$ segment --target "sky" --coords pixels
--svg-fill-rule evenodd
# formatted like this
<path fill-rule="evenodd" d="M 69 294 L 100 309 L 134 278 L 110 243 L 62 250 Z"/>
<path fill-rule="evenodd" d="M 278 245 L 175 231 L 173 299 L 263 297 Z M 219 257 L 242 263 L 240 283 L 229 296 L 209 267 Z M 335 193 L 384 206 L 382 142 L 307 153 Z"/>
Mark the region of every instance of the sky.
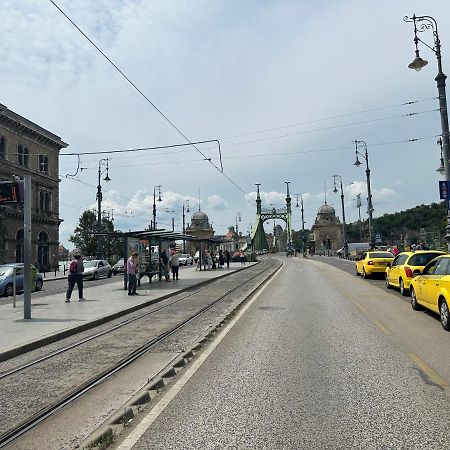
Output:
<path fill-rule="evenodd" d="M 113 214 L 116 229 L 124 231 L 144 229 L 151 222 L 154 186 L 161 185 L 162 202 L 157 202 L 157 225 L 170 230 L 173 216 L 176 230 L 182 230 L 182 202 L 189 200 L 190 212 L 186 214 L 186 223 L 198 208 L 207 213 L 217 235 L 238 222 L 239 230 L 246 234 L 255 221 L 255 183 L 261 183 L 262 208 L 281 207 L 285 205 L 286 181 L 290 181 L 290 192 L 293 199 L 293 229 L 301 229 L 300 208 L 296 208 L 296 195 L 303 196 L 306 226 L 310 229 L 325 198 L 342 219 L 340 195 L 333 192 L 333 175 L 342 176 L 347 223 L 357 220 L 356 195 L 363 194 L 362 218 L 367 217 L 365 166 L 355 167 L 355 139 L 367 142 L 371 176 L 374 216 L 440 200 L 438 191 L 440 152 L 436 137 L 441 134 L 435 78 L 437 71 L 436 58 L 432 51 L 420 43 L 421 56 L 430 62 L 420 73 L 406 67 L 414 58 L 413 25 L 402 20 L 405 15 L 432 15 L 438 22 L 444 73 L 450 70 L 450 2 L 446 0 L 371 1 L 367 0 L 312 1 L 216 0 L 54 0 L 59 6 L 123 72 L 147 98 L 137 92 L 49 0 L 0 0 L 1 28 L 0 103 L 61 137 L 69 146 L 60 153 L 60 242 L 71 249 L 69 239 L 83 210 L 95 208 L 99 161 L 108 157 L 110 182 L 102 181 L 104 211 Z M 113 154 L 81 155 L 79 168 L 76 155 L 63 155 L 184 144 L 189 141 L 219 140 L 223 167 L 222 174 L 217 143 Z M 419 36 L 432 47 L 434 37 L 429 30 Z M 269 232 L 274 224 L 266 223 Z"/>

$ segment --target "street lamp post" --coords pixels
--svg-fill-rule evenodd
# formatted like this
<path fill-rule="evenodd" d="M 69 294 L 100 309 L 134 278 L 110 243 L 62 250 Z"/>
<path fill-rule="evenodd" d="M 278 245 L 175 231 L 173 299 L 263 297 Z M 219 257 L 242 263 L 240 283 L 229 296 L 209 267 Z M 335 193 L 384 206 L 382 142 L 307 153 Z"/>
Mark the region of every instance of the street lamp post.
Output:
<path fill-rule="evenodd" d="M 372 197 L 370 183 L 370 175 L 369 160 L 366 141 L 355 140 L 355 146 L 356 160 L 354 164 L 358 168 L 361 164 L 358 158 L 358 154 L 365 159 L 366 163 L 366 171 L 367 192 L 368 212 L 368 216 L 369 224 L 368 222 L 369 232 L 369 238 L 370 244 L 373 249 L 374 245 L 372 225 L 373 216 L 372 218 L 373 210 Z M 364 146 L 364 153 L 359 152 L 358 150 L 360 146 Z"/>
<path fill-rule="evenodd" d="M 362 242 L 363 236 L 362 228 L 361 213 L 362 202 L 361 199 L 361 193 L 357 194 L 356 202 L 358 203 L 356 204 L 358 211 L 358 220 L 360 236 L 360 242 Z"/>
<path fill-rule="evenodd" d="M 174 217 L 175 211 L 173 210 L 166 209 L 166 213 L 172 213 L 172 233 L 174 230 Z"/>
<path fill-rule="evenodd" d="M 161 196 L 161 185 L 156 185 L 155 187 L 154 185 L 153 196 L 153 223 L 151 228 L 156 231 L 156 190 L 158 190 L 158 199 L 157 201 L 160 202 L 162 201 Z"/>
<path fill-rule="evenodd" d="M 236 248 L 238 251 L 239 247 L 239 233 L 238 222 L 241 222 L 241 214 L 239 211 L 236 215 L 236 220 L 235 224 L 236 224 L 235 230 L 236 240 Z"/>
<path fill-rule="evenodd" d="M 411 18 L 407 16 L 403 18 L 405 22 L 412 22 L 414 26 L 415 60 L 407 66 L 410 68 L 419 71 L 429 63 L 420 57 L 419 52 L 418 43 L 420 42 L 433 51 L 437 57 L 438 73 L 435 79 L 438 91 L 440 116 L 441 121 L 443 162 L 445 178 L 446 182 L 450 181 L 450 164 L 449 160 L 450 154 L 449 129 L 447 108 L 446 89 L 446 85 L 445 81 L 447 77 L 442 70 L 441 51 L 441 47 L 436 20 L 430 16 L 417 16 L 414 14 Z M 418 37 L 418 32 L 423 32 L 427 30 L 432 30 L 434 41 L 434 46 L 432 47 L 427 44 Z M 450 217 L 449 202 L 446 198 L 447 208 L 447 222 L 445 240 L 446 238 L 448 251 L 450 251 Z"/>
<path fill-rule="evenodd" d="M 101 238 L 100 234 L 102 230 L 102 209 L 101 211 L 102 195 L 101 176 L 106 170 L 106 175 L 104 181 L 108 182 L 111 180 L 109 176 L 109 162 L 108 158 L 104 158 L 99 160 L 98 169 L 98 182 L 96 198 L 97 200 L 97 234 L 98 232 L 97 241 L 97 258 L 100 259 L 101 257 Z M 106 166 L 103 169 L 102 166 Z"/>
<path fill-rule="evenodd" d="M 182 210 L 182 217 L 183 223 L 182 221 L 183 230 L 183 234 L 185 234 L 185 204 L 187 205 L 186 212 L 188 213 L 190 212 L 189 207 L 189 200 L 185 200 L 183 201 Z M 186 253 L 186 242 L 187 241 L 183 240 L 183 252 Z"/>
<path fill-rule="evenodd" d="M 343 222 L 342 226 L 343 230 L 344 255 L 344 256 L 347 260 L 348 254 L 348 247 L 346 231 L 345 209 L 344 204 L 344 195 L 342 177 L 339 175 L 333 175 L 334 187 L 333 193 L 337 193 L 338 191 L 336 185 L 336 179 L 339 179 L 341 195 L 342 216 Z"/>

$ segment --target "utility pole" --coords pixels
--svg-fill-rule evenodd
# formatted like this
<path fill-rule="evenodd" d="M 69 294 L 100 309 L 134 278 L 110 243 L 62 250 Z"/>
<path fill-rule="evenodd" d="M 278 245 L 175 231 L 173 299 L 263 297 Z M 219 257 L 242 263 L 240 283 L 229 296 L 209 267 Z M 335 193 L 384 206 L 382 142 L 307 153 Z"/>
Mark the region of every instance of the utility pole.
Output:
<path fill-rule="evenodd" d="M 358 214 L 359 218 L 358 220 L 360 235 L 360 242 L 362 242 L 363 238 L 362 226 L 361 217 L 361 210 L 362 204 L 361 197 L 361 193 L 357 194 L 357 202 Z"/>
<path fill-rule="evenodd" d="M 301 211 L 302 229 L 302 242 L 303 246 L 302 250 L 303 252 L 303 256 L 306 256 L 306 243 L 305 234 L 304 223 L 305 225 L 304 216 L 304 206 L 303 199 L 301 196 Z"/>

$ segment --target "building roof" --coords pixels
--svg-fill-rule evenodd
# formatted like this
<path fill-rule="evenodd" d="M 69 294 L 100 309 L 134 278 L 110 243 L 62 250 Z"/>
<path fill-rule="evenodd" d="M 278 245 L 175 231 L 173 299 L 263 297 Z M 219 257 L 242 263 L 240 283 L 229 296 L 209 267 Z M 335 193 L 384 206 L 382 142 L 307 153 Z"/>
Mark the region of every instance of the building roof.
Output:
<path fill-rule="evenodd" d="M 320 207 L 318 211 L 318 214 L 335 214 L 335 210 L 332 206 L 325 203 L 325 204 Z"/>
<path fill-rule="evenodd" d="M 196 211 L 192 216 L 192 220 L 209 220 L 207 214 L 202 211 L 198 210 L 200 211 Z"/>

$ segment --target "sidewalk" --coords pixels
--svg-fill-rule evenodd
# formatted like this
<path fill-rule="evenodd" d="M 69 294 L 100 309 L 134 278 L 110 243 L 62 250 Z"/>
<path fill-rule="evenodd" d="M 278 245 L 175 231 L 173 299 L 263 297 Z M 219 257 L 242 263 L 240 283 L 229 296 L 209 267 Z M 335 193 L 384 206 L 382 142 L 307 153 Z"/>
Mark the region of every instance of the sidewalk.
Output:
<path fill-rule="evenodd" d="M 32 299 L 32 319 L 23 319 L 23 300 L 18 301 L 17 307 L 13 308 L 11 304 L 0 305 L 0 361 L 4 360 L 63 338 L 113 319 L 133 310 L 139 309 L 139 305 L 150 304 L 188 288 L 234 272 L 244 267 L 237 263 L 231 263 L 229 269 L 202 271 L 197 271 L 192 267 L 180 269 L 180 280 L 168 283 L 164 281 L 154 281 L 150 284 L 144 280 L 138 288 L 139 296 L 128 296 L 127 290 L 123 290 L 123 278 L 106 285 L 89 287 L 89 282 L 84 282 L 84 295 L 87 300 L 82 302 L 78 302 L 78 293 L 75 286 L 71 303 L 65 303 L 65 297 L 64 293 L 53 294 Z M 251 263 L 244 266 L 248 267 L 255 263 Z"/>

